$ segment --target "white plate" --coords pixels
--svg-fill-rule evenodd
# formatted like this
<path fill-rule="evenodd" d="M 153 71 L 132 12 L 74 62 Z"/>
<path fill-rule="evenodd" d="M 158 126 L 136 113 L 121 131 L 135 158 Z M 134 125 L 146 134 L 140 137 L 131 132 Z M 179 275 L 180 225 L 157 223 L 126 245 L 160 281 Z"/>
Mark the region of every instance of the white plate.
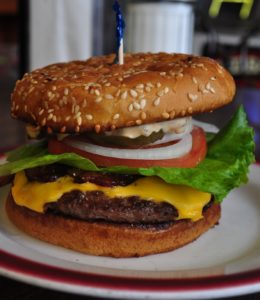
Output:
<path fill-rule="evenodd" d="M 225 200 L 222 207 L 222 217 L 219 225 L 209 231 L 196 241 L 191 244 L 172 252 L 140 258 L 122 259 L 88 256 L 44 243 L 29 237 L 14 227 L 9 221 L 4 210 L 4 200 L 8 191 L 7 187 L 0 191 L 1 200 L 0 217 L 0 274 L 29 283 L 58 290 L 88 295 L 128 299 L 132 298 L 169 299 L 200 299 L 233 296 L 260 291 L 260 167 L 255 165 L 251 167 L 249 183 L 233 191 Z"/>

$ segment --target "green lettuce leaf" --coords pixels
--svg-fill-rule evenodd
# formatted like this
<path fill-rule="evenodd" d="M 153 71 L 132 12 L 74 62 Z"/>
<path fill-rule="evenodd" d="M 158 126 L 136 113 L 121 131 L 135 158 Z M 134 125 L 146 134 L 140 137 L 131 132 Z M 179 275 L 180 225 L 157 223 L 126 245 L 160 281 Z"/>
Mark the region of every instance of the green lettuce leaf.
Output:
<path fill-rule="evenodd" d="M 104 168 L 99 168 L 91 161 L 73 153 L 66 153 L 58 155 L 53 155 L 48 153 L 46 147 L 45 142 L 40 142 L 19 148 L 7 154 L 7 158 L 8 162 L 0 167 L 0 176 L 12 174 L 28 168 L 59 162 L 74 167 L 92 171 L 97 171 L 121 173 L 134 173 L 146 176 L 158 176 L 168 183 L 186 185 L 212 194 L 219 203 L 228 193 L 232 189 L 247 181 L 248 166 L 254 161 L 254 151 L 253 130 L 248 126 L 245 112 L 241 106 L 234 115 L 230 122 L 217 134 L 212 138 L 208 144 L 208 150 L 207 157 L 197 166 L 193 168 L 168 168 L 162 167 L 140 168 L 130 168 L 126 166 L 119 166 Z"/>

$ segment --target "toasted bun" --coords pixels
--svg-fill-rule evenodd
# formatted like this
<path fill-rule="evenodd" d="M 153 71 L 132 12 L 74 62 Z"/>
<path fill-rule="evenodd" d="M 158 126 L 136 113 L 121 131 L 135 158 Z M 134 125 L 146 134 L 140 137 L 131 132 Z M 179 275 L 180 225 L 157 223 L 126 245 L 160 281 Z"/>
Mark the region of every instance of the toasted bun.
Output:
<path fill-rule="evenodd" d="M 65 133 L 82 132 L 94 130 L 98 132 L 123 127 L 156 122 L 213 110 L 230 102 L 235 94 L 235 85 L 232 76 L 214 60 L 208 58 L 182 54 L 150 53 L 140 53 L 136 54 L 126 54 L 124 65 L 114 64 L 114 55 L 94 57 L 86 61 L 76 61 L 65 63 L 54 64 L 25 75 L 16 85 L 12 97 L 12 116 L 32 124 L 42 127 L 50 132 L 58 132 Z"/>
<path fill-rule="evenodd" d="M 36 213 L 26 208 L 16 205 L 10 193 L 6 205 L 7 214 L 12 222 L 20 229 L 32 236 L 47 242 L 67 248 L 81 252 L 94 255 L 118 257 L 136 257 L 169 251 L 180 247 L 195 240 L 202 234 L 217 223 L 220 217 L 220 206 L 217 204 L 213 204 L 205 210 L 203 219 L 195 222 L 188 220 L 181 220 L 171 224 L 148 226 L 135 226 L 119 224 L 119 225 L 103 222 L 89 222 L 66 218 L 56 215 Z"/>

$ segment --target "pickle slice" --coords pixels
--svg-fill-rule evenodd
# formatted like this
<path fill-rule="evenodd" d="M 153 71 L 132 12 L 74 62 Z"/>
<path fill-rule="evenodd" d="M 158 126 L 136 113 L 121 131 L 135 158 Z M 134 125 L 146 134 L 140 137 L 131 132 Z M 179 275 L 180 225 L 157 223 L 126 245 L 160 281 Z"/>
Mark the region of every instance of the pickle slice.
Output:
<path fill-rule="evenodd" d="M 155 142 L 158 140 L 162 139 L 164 135 L 163 130 L 159 130 L 161 131 L 151 133 L 151 135 L 147 136 L 142 136 L 144 135 L 139 136 L 136 138 L 130 138 L 123 136 L 116 136 L 110 135 L 108 136 L 104 134 L 88 133 L 86 135 L 91 141 L 97 144 L 105 146 L 111 145 L 125 147 L 138 147 L 147 145 Z"/>

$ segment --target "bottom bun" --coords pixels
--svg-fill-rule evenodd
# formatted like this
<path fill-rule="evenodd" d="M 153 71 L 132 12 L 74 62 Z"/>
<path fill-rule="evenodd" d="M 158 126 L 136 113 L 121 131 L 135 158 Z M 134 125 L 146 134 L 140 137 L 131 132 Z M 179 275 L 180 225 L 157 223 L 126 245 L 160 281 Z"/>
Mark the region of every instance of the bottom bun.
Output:
<path fill-rule="evenodd" d="M 32 211 L 24 207 L 19 206 L 15 203 L 11 194 L 7 198 L 6 207 L 7 213 L 10 219 L 17 227 L 35 238 L 60 246 L 88 254 L 103 256 L 122 257 L 136 257 L 170 251 L 183 246 L 198 238 L 202 234 L 217 223 L 220 217 L 220 205 L 214 203 L 205 209 L 203 215 L 205 217 L 195 222 L 188 220 L 180 220 L 175 222 L 152 225 L 133 225 L 119 224 L 104 222 L 88 222 L 51 214 L 43 214 Z"/>

